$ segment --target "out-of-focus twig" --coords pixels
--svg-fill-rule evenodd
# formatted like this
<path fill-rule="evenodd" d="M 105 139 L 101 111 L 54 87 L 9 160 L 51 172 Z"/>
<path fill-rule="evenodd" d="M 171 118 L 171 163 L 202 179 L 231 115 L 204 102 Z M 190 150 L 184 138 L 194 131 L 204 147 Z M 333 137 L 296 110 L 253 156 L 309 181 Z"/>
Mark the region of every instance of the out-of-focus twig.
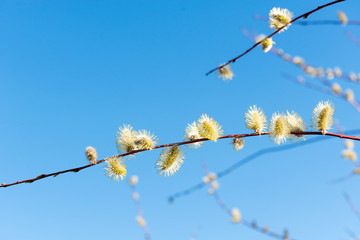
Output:
<path fill-rule="evenodd" d="M 329 140 L 320 137 L 309 139 L 300 143 L 295 143 L 287 145 L 267 148 L 262 149 L 240 160 L 216 174 L 218 179 L 224 177 L 228 175 L 237 169 L 254 160 L 264 155 L 271 153 L 284 151 L 307 145 L 326 140 Z M 169 202 L 174 202 L 175 199 L 185 196 L 189 195 L 201 189 L 207 185 L 206 183 L 200 182 L 184 190 L 177 192 L 173 194 L 168 198 Z M 345 134 L 360 134 L 360 129 L 354 129 L 356 130 L 345 131 Z"/>

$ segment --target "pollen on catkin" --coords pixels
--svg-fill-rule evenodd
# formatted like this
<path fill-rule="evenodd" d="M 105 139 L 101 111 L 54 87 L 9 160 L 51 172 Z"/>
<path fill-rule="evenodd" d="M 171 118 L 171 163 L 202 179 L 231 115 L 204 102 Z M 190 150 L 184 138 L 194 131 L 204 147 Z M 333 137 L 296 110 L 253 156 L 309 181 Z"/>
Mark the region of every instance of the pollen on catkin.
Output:
<path fill-rule="evenodd" d="M 265 53 L 271 50 L 272 46 L 276 43 L 271 39 L 273 38 L 266 38 L 266 36 L 262 34 L 256 37 L 256 42 L 261 42 L 262 48 Z"/>
<path fill-rule="evenodd" d="M 158 161 L 157 161 L 155 166 L 158 170 L 158 172 L 160 175 L 164 174 L 164 176 L 168 176 L 172 175 L 178 171 L 183 163 L 183 159 L 185 158 L 185 154 L 184 153 L 178 146 L 174 145 L 175 146 L 168 147 L 164 149 L 163 150 L 160 156 Z"/>
<path fill-rule="evenodd" d="M 279 31 L 279 33 L 287 29 L 291 24 L 291 20 L 293 16 L 294 16 L 292 12 L 285 8 L 283 9 L 274 7 L 270 12 L 269 15 L 269 27 L 272 28 L 278 29 L 282 27 L 284 27 L 283 29 Z"/>
<path fill-rule="evenodd" d="M 233 147 L 236 151 L 240 150 L 244 147 L 245 141 L 243 138 L 242 138 L 237 137 L 233 138 L 231 143 L 233 146 Z"/>
<path fill-rule="evenodd" d="M 346 13 L 342 11 L 338 11 L 337 15 L 340 22 L 344 25 L 346 25 L 348 23 L 348 19 L 346 14 L 344 14 Z"/>
<path fill-rule="evenodd" d="M 134 137 L 134 141 L 136 148 L 140 150 L 144 149 L 148 150 L 153 148 L 156 144 L 158 142 L 156 136 L 150 133 L 149 131 L 145 130 L 141 130 L 137 132 Z"/>
<path fill-rule="evenodd" d="M 286 142 L 286 140 L 290 138 L 290 129 L 285 114 L 281 113 L 282 114 L 276 113 L 275 112 L 272 116 L 270 123 L 270 133 L 269 135 L 272 141 L 278 145 L 284 142 Z"/>
<path fill-rule="evenodd" d="M 119 177 L 122 181 L 124 179 L 127 173 L 126 166 L 127 165 L 123 165 L 123 160 L 120 158 L 115 157 L 111 157 L 106 161 L 107 163 L 107 168 L 105 168 L 106 172 L 106 176 L 110 177 L 111 178 L 116 181 L 119 181 Z"/>
<path fill-rule="evenodd" d="M 125 153 L 137 150 L 137 147 L 135 143 L 135 137 L 137 134 L 137 132 L 133 130 L 132 126 L 130 125 L 124 125 L 123 127 L 119 127 L 119 131 L 117 132 L 116 137 L 115 143 L 119 153 Z"/>
<path fill-rule="evenodd" d="M 287 111 L 286 116 L 286 121 L 287 121 L 290 132 L 304 132 L 307 128 L 307 127 L 302 118 L 295 112 L 294 111 L 290 112 Z M 298 142 L 302 140 L 305 140 L 304 135 L 300 134 L 292 134 L 289 139 L 295 142 Z"/>
<path fill-rule="evenodd" d="M 87 159 L 91 164 L 95 164 L 98 156 L 96 150 L 96 149 L 91 146 L 87 146 L 89 147 L 86 147 L 85 152 L 85 156 L 86 154 Z"/>
<path fill-rule="evenodd" d="M 231 69 L 229 64 L 226 65 L 222 64 L 218 67 L 220 67 L 218 70 L 218 78 L 222 78 L 224 82 L 225 81 L 228 80 L 233 80 L 231 79 L 235 76 L 234 75 Z"/>
<path fill-rule="evenodd" d="M 196 122 L 192 122 L 194 123 L 189 124 L 185 130 L 184 137 L 184 141 L 191 141 L 193 140 L 202 138 L 199 133 L 198 128 Z M 194 142 L 196 143 L 186 144 L 186 148 L 187 147 L 191 149 L 196 149 L 202 146 L 203 142 Z"/>
<path fill-rule="evenodd" d="M 251 105 L 245 116 L 245 124 L 247 128 L 255 131 L 255 132 L 260 134 L 266 130 L 267 126 L 267 120 L 265 115 L 262 109 L 257 107 L 258 106 L 254 105 L 252 107 Z"/>
<path fill-rule="evenodd" d="M 232 222 L 234 223 L 238 223 L 241 222 L 242 219 L 241 214 L 238 208 L 233 208 L 231 211 L 232 218 Z"/>
<path fill-rule="evenodd" d="M 197 128 L 199 133 L 201 137 L 211 140 L 215 141 L 216 142 L 218 138 L 222 136 L 223 132 L 221 125 L 220 125 L 212 118 L 211 118 L 205 114 L 204 114 L 198 119 Z"/>
<path fill-rule="evenodd" d="M 312 122 L 312 127 L 317 130 L 321 131 L 324 135 L 328 129 L 329 130 L 330 130 L 333 124 L 333 115 L 335 110 L 334 107 L 333 103 L 329 101 L 322 101 L 317 104 L 313 111 Z"/>

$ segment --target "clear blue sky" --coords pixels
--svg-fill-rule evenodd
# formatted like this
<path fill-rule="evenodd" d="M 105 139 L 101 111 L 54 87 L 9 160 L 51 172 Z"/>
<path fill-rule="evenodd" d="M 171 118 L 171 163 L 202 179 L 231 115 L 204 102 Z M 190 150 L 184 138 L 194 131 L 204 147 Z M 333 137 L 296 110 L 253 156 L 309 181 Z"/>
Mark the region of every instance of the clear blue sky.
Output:
<path fill-rule="evenodd" d="M 266 23 L 252 18 L 253 14 L 267 15 L 272 7 L 284 7 L 299 15 L 328 1 L 244 0 L 159 1 L 33 0 L 1 0 L 0 5 L 0 151 L 0 182 L 11 182 L 86 164 L 84 150 L 87 145 L 95 146 L 101 158 L 117 154 L 114 139 L 118 127 L 126 123 L 137 129 L 147 129 L 155 133 L 163 144 L 182 140 L 185 127 L 204 113 L 213 117 L 223 126 L 225 134 L 251 132 L 244 127 L 244 114 L 249 106 L 255 104 L 262 107 L 269 118 L 274 111 L 295 110 L 309 123 L 313 107 L 321 100 L 331 99 L 336 105 L 335 116 L 347 130 L 359 128 L 360 114 L 343 100 L 304 88 L 282 78 L 282 73 L 301 74 L 301 70 L 257 48 L 232 66 L 236 76 L 231 82 L 222 82 L 215 74 L 205 77 L 206 72 L 240 53 L 252 44 L 241 32 L 242 27 L 267 34 L 271 33 Z M 261 157 L 220 180 L 220 194 L 231 207 L 239 207 L 245 219 L 256 219 L 260 225 L 268 225 L 272 230 L 280 232 L 286 227 L 296 239 L 348 239 L 347 228 L 359 233 L 359 223 L 341 195 L 347 191 L 360 208 L 359 179 L 355 178 L 338 185 L 328 185 L 329 180 L 348 174 L 353 166 L 339 156 L 343 146 L 338 138 L 318 143 Z M 135 222 L 136 210 L 126 181 L 118 183 L 106 177 L 102 166 L 96 166 L 86 170 L 0 190 L 1 205 L 0 240 L 121 239 L 143 239 L 142 229 Z M 200 164 L 205 161 L 211 171 L 217 172 L 262 148 L 276 146 L 264 136 L 246 140 L 245 149 L 235 152 L 227 140 L 206 143 L 200 150 L 188 150 L 184 165 L 178 173 L 168 179 L 157 175 L 154 165 L 161 151 L 146 152 L 127 162 L 129 176 L 136 174 L 141 178 L 138 187 L 141 201 L 153 239 L 187 240 L 195 228 L 199 227 L 198 240 L 271 239 L 239 225 L 233 225 L 204 189 L 169 204 L 166 197 L 201 181 L 203 174 Z M 360 38 L 359 26 L 293 26 L 287 31 L 274 36 L 276 45 L 292 55 L 299 55 L 314 65 L 328 67 L 340 66 L 344 71 L 359 71 L 359 49 L 344 33 L 347 28 Z M 359 19 L 360 1 L 349 0 L 311 15 L 310 20 L 335 19 L 338 10 L 344 10 L 350 19 Z M 345 87 L 351 87 L 358 94 L 359 86 L 339 82 Z M 357 142 L 354 149 L 360 149 Z"/>

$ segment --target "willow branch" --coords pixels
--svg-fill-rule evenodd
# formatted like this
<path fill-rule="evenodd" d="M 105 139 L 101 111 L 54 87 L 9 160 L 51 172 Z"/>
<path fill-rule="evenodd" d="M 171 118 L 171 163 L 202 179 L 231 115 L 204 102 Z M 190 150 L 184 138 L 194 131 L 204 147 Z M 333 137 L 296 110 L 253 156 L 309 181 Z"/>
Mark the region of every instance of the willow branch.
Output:
<path fill-rule="evenodd" d="M 340 2 L 347 1 L 345 0 L 338 0 L 331 2 L 318 7 L 312 10 L 297 17 L 290 21 L 290 25 L 291 24 L 302 18 L 306 18 L 310 16 L 313 13 L 322 9 L 323 8 L 333 5 Z M 237 60 L 245 55 L 251 51 L 256 47 L 262 43 L 260 41 L 256 43 L 255 44 L 240 55 L 230 60 L 224 64 L 209 71 L 209 72 L 205 74 L 208 75 L 217 70 L 229 64 L 236 62 Z M 266 38 L 270 38 L 279 32 L 286 27 L 288 26 L 286 25 L 276 30 L 271 34 L 266 37 Z"/>
<path fill-rule="evenodd" d="M 286 230 L 283 235 L 272 231 L 270 231 L 268 227 L 262 227 L 258 226 L 256 222 L 252 222 L 247 220 L 242 217 L 239 223 L 253 230 L 270 237 L 285 240 L 283 239 L 290 240 L 295 240 L 292 238 L 290 239 Z M 232 217 L 232 210 L 228 206 L 221 198 L 217 190 L 216 189 L 212 195 L 214 198 L 218 206 L 227 214 L 231 217 Z M 208 175 L 208 171 L 205 163 L 203 163 L 203 169 L 206 175 L 207 173 Z"/>
<path fill-rule="evenodd" d="M 294 58 L 289 55 L 282 50 L 277 48 L 273 46 L 270 51 L 270 53 L 276 55 L 282 59 L 283 60 L 289 63 L 302 69 L 307 75 L 306 70 L 308 68 L 317 68 L 316 66 L 309 64 L 308 65 L 305 61 L 301 64 L 298 64 L 294 62 Z M 342 79 L 348 81 L 346 82 L 356 83 L 360 83 L 360 81 L 356 82 L 356 80 L 352 80 L 352 79 L 351 75 L 355 73 L 344 73 L 340 72 L 342 73 L 333 77 Z M 252 41 L 255 42 L 256 40 L 255 34 L 251 34 L 247 29 L 243 28 L 242 31 L 243 34 Z M 360 45 L 360 40 L 359 43 Z"/>
<path fill-rule="evenodd" d="M 300 81 L 293 76 L 289 75 L 290 74 L 283 73 L 283 77 L 288 80 L 295 82 L 310 89 L 316 90 L 327 94 L 333 96 L 338 97 L 342 99 L 347 102 L 359 112 L 360 112 L 360 103 L 355 100 L 348 100 L 345 94 L 345 93 L 342 92 L 338 94 L 334 94 L 332 90 L 331 89 L 332 83 L 326 79 L 322 77 L 318 76 L 316 78 L 320 80 L 327 88 L 319 86 L 313 83 L 306 82 L 305 80 L 301 81 Z"/>
<path fill-rule="evenodd" d="M 350 197 L 347 193 L 344 193 L 344 197 L 350 207 L 352 211 L 356 216 L 358 219 L 359 221 L 360 219 L 360 213 L 359 211 L 355 205 Z"/>
<path fill-rule="evenodd" d="M 134 202 L 138 213 L 141 218 L 145 219 L 144 215 L 140 202 L 138 198 L 138 194 L 136 190 L 136 184 L 130 184 L 130 186 L 132 194 L 132 198 Z M 140 226 L 143 228 L 145 240 L 151 240 L 151 235 L 146 223 L 145 224 L 144 226 Z M 136 196 L 137 194 L 137 198 Z"/>
<path fill-rule="evenodd" d="M 252 161 L 264 155 L 271 153 L 284 151 L 293 149 L 302 146 L 308 145 L 317 142 L 326 140 L 330 139 L 328 138 L 317 137 L 317 138 L 310 139 L 300 143 L 293 143 L 289 145 L 280 146 L 276 147 L 265 148 L 260 150 L 236 162 L 230 166 L 221 171 L 216 174 L 217 178 L 219 179 L 228 175 L 239 168 Z M 178 198 L 189 195 L 194 192 L 198 191 L 207 185 L 203 182 L 200 182 L 184 190 L 177 192 L 173 194 L 168 198 L 169 202 L 174 202 Z M 360 134 L 360 129 L 355 129 L 357 130 L 346 131 L 345 134 Z"/>
<path fill-rule="evenodd" d="M 6 183 L 0 184 L 0 188 L 3 188 L 24 183 L 30 183 L 46 178 L 53 176 L 54 177 L 66 173 L 73 172 L 75 173 L 93 166 L 97 165 L 106 161 L 111 158 L 104 158 L 106 159 L 99 160 L 94 164 L 90 164 L 83 166 L 69 169 L 48 174 L 41 174 L 34 178 L 18 181 L 11 183 L 6 184 Z M 312 132 L 308 131 L 306 132 L 291 132 L 291 134 L 297 135 L 301 134 L 302 135 L 323 135 L 353 140 L 360 141 L 360 137 L 344 135 L 328 132 L 324 134 L 321 132 Z M 161 145 L 155 146 L 150 150 L 174 146 L 179 146 L 199 142 L 209 141 L 209 139 L 201 139 L 197 139 L 189 141 L 179 142 Z M 256 136 L 267 135 L 271 132 L 265 132 L 260 134 L 258 133 L 243 134 L 239 134 L 225 135 L 217 139 L 238 138 L 243 138 Z M 146 149 L 141 150 L 137 150 L 122 154 L 114 156 L 118 158 L 136 154 L 141 152 L 150 151 Z"/>
<path fill-rule="evenodd" d="M 339 20 L 314 20 L 312 21 L 298 21 L 293 24 L 295 24 L 304 26 L 311 25 L 345 25 L 344 23 Z M 256 19 L 264 21 L 268 21 L 268 18 L 265 17 L 257 14 L 256 13 L 253 17 Z M 345 24 L 348 25 L 360 25 L 360 21 L 356 20 L 350 20 Z"/>

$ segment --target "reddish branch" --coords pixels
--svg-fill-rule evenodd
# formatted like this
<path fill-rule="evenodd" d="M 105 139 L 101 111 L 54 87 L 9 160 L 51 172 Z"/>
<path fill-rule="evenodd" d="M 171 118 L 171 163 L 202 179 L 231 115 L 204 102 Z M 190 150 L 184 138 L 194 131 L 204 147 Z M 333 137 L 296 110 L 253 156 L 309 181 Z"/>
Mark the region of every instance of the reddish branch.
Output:
<path fill-rule="evenodd" d="M 82 170 L 104 162 L 110 158 L 104 158 L 106 159 L 99 160 L 94 164 L 90 164 L 83 166 L 56 172 L 48 174 L 41 174 L 34 178 L 14 182 L 8 184 L 4 183 L 0 185 L 0 188 L 3 188 L 24 183 L 31 183 L 35 181 L 53 176 L 54 177 L 65 173 L 72 172 L 76 173 Z M 329 133 L 322 134 L 322 132 L 291 132 L 291 134 L 298 135 L 323 135 L 353 140 L 360 141 L 360 137 L 344 135 L 340 134 L 333 133 L 327 132 Z M 207 139 L 201 138 L 203 139 L 199 139 L 188 141 L 173 143 L 155 146 L 153 149 L 156 149 L 168 147 L 176 145 L 179 146 L 199 142 L 210 141 Z M 259 134 L 257 133 L 244 134 L 240 134 L 226 135 L 219 138 L 220 139 L 233 138 L 237 137 L 238 138 L 252 137 L 253 136 L 267 135 L 271 132 L 267 132 Z M 143 149 L 145 150 L 137 150 L 114 156 L 117 157 L 123 157 L 131 155 L 150 150 Z"/>
<path fill-rule="evenodd" d="M 300 19 L 303 18 L 305 19 L 313 13 L 322 9 L 323 8 L 327 7 L 340 2 L 347 1 L 345 0 L 337 0 L 332 2 L 331 2 L 321 6 L 319 6 L 315 9 L 299 16 L 290 21 L 290 25 L 291 24 Z M 240 58 L 247 54 L 248 53 L 256 47 L 262 43 L 260 41 L 256 43 L 242 54 L 230 60 L 224 64 L 209 71 L 209 72 L 205 74 L 208 75 L 217 70 L 224 67 L 225 66 L 235 62 Z M 282 26 L 284 27 L 279 28 L 267 37 L 268 38 L 270 38 L 279 32 L 284 28 L 287 26 Z"/>

